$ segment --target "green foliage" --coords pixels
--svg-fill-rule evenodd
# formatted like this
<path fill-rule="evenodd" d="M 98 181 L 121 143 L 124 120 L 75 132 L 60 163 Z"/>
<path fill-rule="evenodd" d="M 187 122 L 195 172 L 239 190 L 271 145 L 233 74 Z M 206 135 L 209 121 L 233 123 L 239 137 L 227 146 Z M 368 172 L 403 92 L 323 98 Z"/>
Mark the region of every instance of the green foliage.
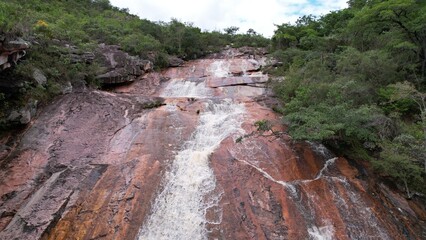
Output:
<path fill-rule="evenodd" d="M 257 128 L 257 131 L 267 131 L 271 130 L 272 126 L 271 123 L 267 120 L 261 120 L 254 122 L 254 126 L 258 127 Z"/>
<path fill-rule="evenodd" d="M 285 103 L 283 111 L 285 123 L 289 124 L 288 131 L 294 139 L 301 139 L 322 141 L 348 157 L 374 160 L 377 171 L 403 184 L 408 196 L 412 194 L 409 189 L 426 192 L 425 188 L 420 188 L 426 176 L 426 165 L 424 149 L 426 149 L 426 82 L 425 74 L 426 66 L 426 2 L 409 0 L 368 1 L 364 0 L 351 0 L 347 9 L 332 12 L 319 18 L 311 16 L 303 16 L 294 24 L 279 24 L 272 39 L 273 56 L 284 64 L 271 73 L 285 75 L 284 80 L 273 84 L 276 95 Z"/>
<path fill-rule="evenodd" d="M 224 29 L 224 30 L 226 34 L 230 35 L 234 35 L 238 32 L 239 28 L 240 27 L 232 26 L 230 27 Z"/>
<path fill-rule="evenodd" d="M 150 109 L 159 107 L 165 105 L 162 101 L 151 101 L 153 102 L 148 102 L 142 105 L 142 108 L 146 109 Z"/>
<path fill-rule="evenodd" d="M 246 34 L 236 34 L 238 27 L 230 27 L 225 33 L 215 32 L 205 32 L 189 23 L 183 23 L 174 18 L 169 23 L 161 22 L 152 22 L 128 13 L 128 9 L 119 9 L 110 5 L 109 0 L 55 1 L 41 1 L 37 0 L 25 1 L 10 0 L 0 2 L 0 28 L 5 32 L 12 32 L 29 35 L 34 34 L 43 40 L 57 39 L 71 43 L 79 47 L 89 44 L 94 46 L 98 43 L 118 44 L 131 53 L 146 56 L 153 52 L 157 55 L 164 53 L 181 57 L 187 59 L 193 59 L 204 55 L 214 50 L 218 50 L 235 41 L 240 45 L 265 46 L 269 45 L 269 40 L 259 35 L 253 30 Z"/>
<path fill-rule="evenodd" d="M 418 164 L 426 154 L 421 141 L 410 135 L 406 134 L 402 134 L 391 141 L 386 141 L 382 143 L 382 151 L 379 159 L 373 161 L 374 167 L 403 184 L 408 198 L 411 198 L 412 194 L 409 186 L 418 191 L 424 191 L 424 178 L 422 177 L 423 171 L 419 164 Z"/>
<path fill-rule="evenodd" d="M 156 39 L 150 35 L 144 35 L 140 33 L 133 33 L 135 34 L 130 34 L 124 37 L 121 42 L 121 46 L 122 46 L 124 50 L 134 55 L 139 55 L 145 57 L 147 57 L 147 53 L 152 52 L 160 52 L 163 50 L 160 42 Z"/>
<path fill-rule="evenodd" d="M 264 119 L 256 121 L 253 125 L 257 128 L 255 130 L 248 134 L 238 137 L 235 141 L 236 143 L 240 143 L 242 142 L 244 138 L 255 137 L 273 137 L 277 138 L 283 133 L 279 131 L 274 131 L 272 127 L 272 123 L 268 120 Z"/>
<path fill-rule="evenodd" d="M 392 86 L 393 85 L 388 85 L 388 86 L 378 89 L 378 93 L 380 102 L 383 110 L 388 114 L 394 112 L 400 113 L 406 115 L 410 114 L 410 113 L 414 112 L 413 109 L 415 109 L 415 102 L 411 99 L 406 97 L 402 98 L 399 98 L 395 99 L 395 95 L 397 94 L 398 89 Z"/>

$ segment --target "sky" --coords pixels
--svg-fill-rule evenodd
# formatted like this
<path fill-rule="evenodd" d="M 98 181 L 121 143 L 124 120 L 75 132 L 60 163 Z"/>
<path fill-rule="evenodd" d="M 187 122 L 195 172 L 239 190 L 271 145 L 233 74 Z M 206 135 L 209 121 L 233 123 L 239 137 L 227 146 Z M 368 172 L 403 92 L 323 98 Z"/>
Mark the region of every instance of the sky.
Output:
<path fill-rule="evenodd" d="M 301 16 L 311 14 L 318 16 L 329 12 L 347 7 L 347 0 L 178 0 L 110 0 L 111 5 L 121 8 L 128 8 L 131 13 L 137 15 L 141 18 L 153 21 L 160 21 L 169 22 L 171 18 L 175 18 L 182 22 L 192 23 L 203 30 L 213 31 L 214 30 L 223 31 L 223 29 L 232 26 L 240 27 L 240 33 L 244 33 L 251 28 L 266 37 L 271 37 L 275 29 L 275 24 L 289 23 L 293 23 Z"/>

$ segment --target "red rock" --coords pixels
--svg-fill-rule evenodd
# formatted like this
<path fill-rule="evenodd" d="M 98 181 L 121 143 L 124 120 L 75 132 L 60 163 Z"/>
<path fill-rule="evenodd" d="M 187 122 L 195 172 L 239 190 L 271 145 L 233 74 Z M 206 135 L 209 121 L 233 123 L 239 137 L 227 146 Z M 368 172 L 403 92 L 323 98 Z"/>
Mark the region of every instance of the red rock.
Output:
<path fill-rule="evenodd" d="M 422 239 L 424 210 L 386 187 L 359 177 L 359 171 L 343 158 L 336 158 L 322 146 L 311 143 L 296 143 L 286 134 L 280 118 L 267 105 L 271 100 L 261 92 L 254 91 L 255 87 L 234 85 L 263 82 L 266 76 L 255 77 L 225 76 L 256 70 L 258 66 L 241 57 L 246 55 L 229 51 L 224 56 L 240 57 L 226 60 L 206 59 L 188 62 L 178 68 L 168 69 L 161 73 L 149 73 L 133 84 L 119 87 L 109 92 L 98 91 L 68 94 L 46 108 L 23 135 L 19 143 L 3 155 L 0 171 L 0 239 L 135 239 L 152 212 L 152 205 L 164 186 L 164 179 L 177 153 L 183 149 L 196 128 L 200 115 L 209 110 L 208 103 L 219 102 L 226 98 L 243 105 L 245 110 L 241 127 L 244 131 L 227 137 L 210 157 L 210 165 L 216 179 L 216 189 L 210 193 L 220 199 L 219 204 L 208 209 L 206 215 L 209 239 L 310 239 L 321 236 L 330 239 L 391 239 Z M 163 88 L 172 81 L 196 81 L 202 83 L 207 79 L 209 87 L 216 87 L 213 95 L 201 99 L 181 97 L 164 99 L 166 105 L 146 108 L 159 100 Z M 274 130 L 257 134 L 254 122 L 267 119 Z M 251 136 L 244 137 L 241 143 L 236 143 L 237 137 L 254 132 Z"/>

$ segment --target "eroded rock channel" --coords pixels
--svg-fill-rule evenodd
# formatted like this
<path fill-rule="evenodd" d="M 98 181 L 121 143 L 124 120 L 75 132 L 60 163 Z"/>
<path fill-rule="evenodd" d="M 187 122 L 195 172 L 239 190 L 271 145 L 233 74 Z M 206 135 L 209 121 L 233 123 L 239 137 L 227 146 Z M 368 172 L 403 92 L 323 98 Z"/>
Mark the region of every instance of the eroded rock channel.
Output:
<path fill-rule="evenodd" d="M 110 92 L 92 91 L 67 94 L 46 108 L 20 138 L 19 144 L 1 160 L 0 181 L 0 239 L 418 239 L 422 239 L 422 228 L 418 214 L 411 209 L 409 203 L 383 186 L 378 194 L 366 180 L 358 179 L 359 171 L 344 159 L 336 157 L 323 146 L 315 143 L 293 143 L 287 135 L 249 137 L 238 143 L 237 138 L 256 129 L 254 123 L 260 120 L 269 120 L 277 131 L 282 131 L 279 117 L 269 107 L 271 100 L 265 87 L 269 77 L 259 72 L 266 58 L 261 54 L 249 56 L 234 49 L 230 49 L 209 58 L 187 62 L 181 67 L 169 69 L 161 73 L 149 73 L 131 85 L 119 87 Z"/>

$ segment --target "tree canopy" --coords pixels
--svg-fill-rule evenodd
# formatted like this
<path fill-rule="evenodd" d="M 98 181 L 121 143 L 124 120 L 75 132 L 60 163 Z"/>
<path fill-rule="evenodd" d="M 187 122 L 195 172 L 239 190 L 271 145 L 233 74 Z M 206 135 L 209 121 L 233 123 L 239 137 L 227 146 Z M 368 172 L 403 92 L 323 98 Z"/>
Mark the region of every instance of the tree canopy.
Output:
<path fill-rule="evenodd" d="M 284 117 L 289 126 L 289 132 L 294 139 L 304 139 L 322 141 L 339 152 L 353 159 L 370 159 L 378 171 L 385 177 L 389 177 L 404 185 L 408 196 L 412 195 L 411 189 L 425 192 L 426 162 L 426 134 L 425 101 L 426 78 L 425 74 L 426 54 L 426 2 L 411 0 L 350 0 L 348 8 L 317 17 L 310 15 L 301 17 L 295 24 L 285 23 L 278 25 L 272 38 L 275 57 L 284 63 L 282 67 L 276 68 L 272 73 L 285 76 L 285 81 L 275 84 L 275 91 L 285 104 Z"/>

